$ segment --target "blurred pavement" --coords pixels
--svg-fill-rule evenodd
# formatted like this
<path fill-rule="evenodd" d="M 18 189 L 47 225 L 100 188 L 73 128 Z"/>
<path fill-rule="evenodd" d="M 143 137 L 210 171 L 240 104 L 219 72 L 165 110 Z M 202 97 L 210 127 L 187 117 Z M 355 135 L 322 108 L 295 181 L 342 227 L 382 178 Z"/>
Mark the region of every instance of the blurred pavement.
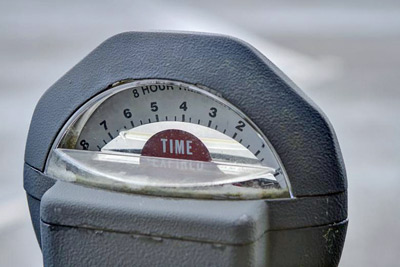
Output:
<path fill-rule="evenodd" d="M 273 1 L 177 1 L 148 1 L 144 3 L 131 1 L 103 2 L 92 1 L 16 1 L 0 3 L 0 147 L 0 166 L 5 172 L 0 177 L 0 266 L 41 266 L 41 256 L 30 221 L 22 183 L 22 173 L 24 146 L 29 124 L 35 105 L 45 90 L 74 65 L 105 39 L 119 32 L 137 30 L 182 30 L 216 32 L 236 36 L 252 44 L 268 57 L 302 88 L 321 108 L 327 115 L 335 128 L 340 143 L 347 168 L 349 184 L 349 208 L 350 222 L 345 248 L 340 266 L 398 266 L 397 254 L 400 247 L 398 241 L 400 237 L 397 227 L 400 223 L 400 208 L 396 201 L 400 188 L 400 88 L 400 3 L 396 1 L 337 1 L 321 5 L 319 1 Z"/>

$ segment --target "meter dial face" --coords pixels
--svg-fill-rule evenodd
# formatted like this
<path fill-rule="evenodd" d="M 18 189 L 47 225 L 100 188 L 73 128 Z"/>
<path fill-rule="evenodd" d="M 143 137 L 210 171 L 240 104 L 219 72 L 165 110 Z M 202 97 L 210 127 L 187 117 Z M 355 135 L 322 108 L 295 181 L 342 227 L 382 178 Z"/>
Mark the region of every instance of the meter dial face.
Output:
<path fill-rule="evenodd" d="M 283 167 L 274 149 L 259 129 L 246 115 L 215 92 L 205 88 L 180 82 L 163 80 L 132 81 L 115 86 L 92 99 L 73 115 L 60 134 L 49 157 L 46 169 L 47 174 L 54 178 L 103 187 L 110 189 L 149 194 L 207 198 L 236 198 L 240 199 L 257 198 L 290 197 L 290 187 Z"/>

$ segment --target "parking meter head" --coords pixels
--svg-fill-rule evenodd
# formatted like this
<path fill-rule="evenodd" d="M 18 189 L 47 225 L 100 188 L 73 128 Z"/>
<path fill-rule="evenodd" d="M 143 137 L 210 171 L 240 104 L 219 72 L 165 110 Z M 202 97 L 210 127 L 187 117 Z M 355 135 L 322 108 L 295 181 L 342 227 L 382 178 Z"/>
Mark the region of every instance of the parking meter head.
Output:
<path fill-rule="evenodd" d="M 79 228 L 92 213 L 103 223 L 94 228 L 125 232 L 136 231 L 143 236 L 154 232 L 157 237 L 167 232 L 172 239 L 185 237 L 184 229 L 176 229 L 165 223 L 158 229 L 142 229 L 139 224 L 119 228 L 107 215 L 111 204 L 122 203 L 111 199 L 127 196 L 141 199 L 156 198 L 162 201 L 165 212 L 171 211 L 177 224 L 200 219 L 195 213 L 172 212 L 176 208 L 168 199 L 179 199 L 180 205 L 204 205 L 205 216 L 214 220 L 206 220 L 198 232 L 190 233 L 190 240 L 202 243 L 206 228 L 232 227 L 237 224 L 237 216 L 219 225 L 222 214 L 212 211 L 211 206 L 219 207 L 221 201 L 241 214 L 249 214 L 252 223 L 242 225 L 238 231 L 256 233 L 247 239 L 227 239 L 216 237 L 207 241 L 216 244 L 222 240 L 231 246 L 253 244 L 242 251 L 232 250 L 232 257 L 245 254 L 256 263 L 265 264 L 299 262 L 313 265 L 315 259 L 306 259 L 304 255 L 319 255 L 324 263 L 335 263 L 339 260 L 347 224 L 347 193 L 346 174 L 338 143 L 332 127 L 319 108 L 267 59 L 251 46 L 234 38 L 219 35 L 184 33 L 130 32 L 117 35 L 107 40 L 86 57 L 52 86 L 39 101 L 33 116 L 27 141 L 25 159 L 24 185 L 28 194 L 33 223 L 39 238 L 45 235 L 47 241 L 57 242 L 51 232 L 40 232 L 40 215 L 48 225 L 61 225 Z M 151 200 L 145 212 L 140 207 L 128 209 L 132 216 L 145 216 L 146 221 L 167 219 Z M 61 194 L 63 190 L 70 192 L 70 183 L 82 188 L 87 194 L 104 195 L 106 201 L 91 202 L 85 198 L 71 198 L 71 193 Z M 59 205 L 75 214 L 74 209 L 81 211 L 87 218 L 64 217 L 53 212 Z M 254 201 L 255 206 L 237 205 L 240 201 Z M 335 248 L 335 253 L 323 246 L 324 240 Z M 292 256 L 283 257 L 282 247 L 286 247 Z M 332 241 L 330 234 L 334 227 L 338 238 Z M 305 251 L 294 248 L 301 245 L 313 251 Z M 247 255 L 248 251 L 261 251 L 256 255 Z M 311 249 L 313 242 L 322 246 Z M 289 243 L 290 235 L 296 240 Z M 158 215 L 148 217 L 149 213 Z"/>

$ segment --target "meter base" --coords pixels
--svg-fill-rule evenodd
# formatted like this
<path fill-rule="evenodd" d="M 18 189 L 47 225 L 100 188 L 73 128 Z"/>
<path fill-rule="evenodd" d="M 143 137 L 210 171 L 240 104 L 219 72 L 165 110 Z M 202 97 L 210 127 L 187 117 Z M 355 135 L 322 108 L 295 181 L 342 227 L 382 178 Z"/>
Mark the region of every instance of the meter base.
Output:
<path fill-rule="evenodd" d="M 167 238 L 163 237 L 130 233 L 115 232 L 85 228 L 79 228 L 41 223 L 43 247 L 44 266 L 177 266 L 283 266 L 287 267 L 294 266 L 338 266 L 342 247 L 346 235 L 347 221 L 336 224 L 309 228 L 267 232 L 258 241 L 245 245 L 234 245 Z M 325 248 L 320 250 L 315 250 L 315 246 Z"/>
<path fill-rule="evenodd" d="M 123 265 L 150 266 L 337 266 L 343 246 L 347 225 L 347 213 L 338 210 L 346 210 L 345 194 L 311 198 L 267 201 L 263 200 L 232 201 L 168 198 L 120 193 L 59 181 L 42 196 L 40 206 L 40 226 L 42 250 L 45 264 L 49 266 L 119 266 Z M 319 207 L 324 207 L 324 216 L 307 212 L 311 206 Z M 299 214 L 292 214 L 297 220 L 287 214 L 288 209 Z M 277 224 L 275 217 L 282 218 Z M 325 216 L 333 213 L 333 217 Z"/>

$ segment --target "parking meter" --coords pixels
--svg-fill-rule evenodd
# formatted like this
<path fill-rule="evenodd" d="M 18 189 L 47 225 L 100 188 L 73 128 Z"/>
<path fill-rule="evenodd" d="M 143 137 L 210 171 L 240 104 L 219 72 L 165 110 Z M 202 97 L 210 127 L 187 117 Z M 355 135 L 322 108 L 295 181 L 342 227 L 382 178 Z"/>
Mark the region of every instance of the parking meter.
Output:
<path fill-rule="evenodd" d="M 234 38 L 218 35 L 187 33 L 129 32 L 117 35 L 105 41 L 48 89 L 37 104 L 31 123 L 26 146 L 24 180 L 32 221 L 42 251 L 45 266 L 336 266 L 339 262 L 347 227 L 347 191 L 346 176 L 339 146 L 332 127 L 318 108 L 281 71 L 250 45 Z"/>

